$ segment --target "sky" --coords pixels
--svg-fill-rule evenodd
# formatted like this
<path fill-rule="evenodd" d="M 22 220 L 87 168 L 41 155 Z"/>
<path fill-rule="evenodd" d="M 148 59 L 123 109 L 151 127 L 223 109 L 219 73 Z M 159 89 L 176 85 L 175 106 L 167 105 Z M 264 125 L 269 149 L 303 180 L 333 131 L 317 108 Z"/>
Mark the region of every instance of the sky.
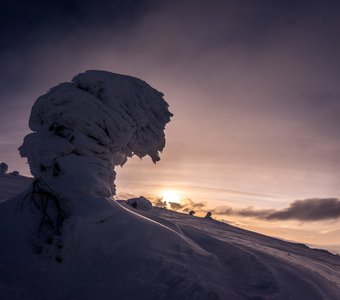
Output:
<path fill-rule="evenodd" d="M 19 170 L 21 174 L 30 175 L 26 161 L 20 158 L 17 150 L 28 131 L 28 122 L 31 106 L 38 97 L 60 82 L 70 81 L 74 75 L 92 69 L 104 70 L 138 77 L 164 93 L 174 117 L 166 129 L 167 145 L 156 166 L 147 158 L 133 158 L 122 168 L 117 168 L 117 196 L 145 195 L 156 200 L 166 190 L 175 190 L 181 196 L 181 205 L 202 204 L 199 208 L 204 212 L 209 209 L 219 218 L 240 226 L 288 239 L 320 244 L 336 243 L 340 228 L 339 200 L 340 196 L 340 38 L 340 2 L 335 0 L 303 1 L 278 0 L 142 1 L 8 1 L 0 3 L 0 93 L 0 160 L 9 164 L 10 170 Z M 307 216 L 300 211 L 307 211 Z"/>

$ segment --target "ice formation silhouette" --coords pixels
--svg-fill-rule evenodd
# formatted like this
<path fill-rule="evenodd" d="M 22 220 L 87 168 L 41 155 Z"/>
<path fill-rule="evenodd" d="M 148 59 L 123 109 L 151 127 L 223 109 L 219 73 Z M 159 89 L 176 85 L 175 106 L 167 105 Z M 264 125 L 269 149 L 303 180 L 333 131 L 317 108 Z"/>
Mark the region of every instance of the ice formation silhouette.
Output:
<path fill-rule="evenodd" d="M 74 77 L 72 81 L 60 84 L 52 89 L 46 94 L 38 98 L 32 108 L 28 127 L 34 132 L 26 136 L 23 144 L 19 149 L 20 155 L 27 158 L 32 175 L 36 178 L 42 179 L 58 189 L 58 183 L 65 191 L 65 182 L 72 183 L 68 185 L 69 192 L 85 195 L 112 196 L 115 192 L 114 182 L 116 175 L 114 168 L 118 165 L 123 165 L 129 157 L 136 155 L 141 158 L 147 155 L 155 162 L 159 160 L 159 152 L 163 150 L 165 143 L 164 130 L 172 115 L 169 111 L 167 102 L 163 98 L 163 94 L 141 80 L 133 77 L 102 71 L 88 71 Z"/>
<path fill-rule="evenodd" d="M 0 164 L 0 176 L 1 176 L 5 175 L 8 171 L 8 165 L 6 163 L 2 162 Z"/>
<path fill-rule="evenodd" d="M 145 211 L 149 211 L 152 209 L 152 205 L 151 201 L 146 198 L 142 196 L 141 196 L 137 198 L 131 198 L 126 201 L 127 204 L 136 209 Z"/>

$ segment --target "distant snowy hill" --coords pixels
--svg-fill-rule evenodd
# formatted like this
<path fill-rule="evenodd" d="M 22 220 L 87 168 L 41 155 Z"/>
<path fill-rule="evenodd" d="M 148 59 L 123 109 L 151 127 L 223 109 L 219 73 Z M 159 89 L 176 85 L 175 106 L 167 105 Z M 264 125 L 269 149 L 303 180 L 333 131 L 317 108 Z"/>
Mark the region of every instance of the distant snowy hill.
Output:
<path fill-rule="evenodd" d="M 5 201 L 3 200 L 9 199 L 15 196 L 21 192 L 28 187 L 31 182 L 32 184 L 33 178 L 32 178 L 19 175 L 14 176 L 9 174 L 7 175 L 0 176 L 0 202 Z"/>
<path fill-rule="evenodd" d="M 136 210 L 122 201 L 118 203 L 101 197 L 85 199 L 78 215 L 64 225 L 64 234 L 45 241 L 32 238 L 37 229 L 36 220 L 41 220 L 33 206 L 22 194 L 7 201 L 3 201 L 0 206 L 0 299 L 92 299 L 254 299 L 321 299 L 325 300 L 340 299 L 340 257 L 323 250 L 313 250 L 304 245 L 286 242 L 212 220 L 208 220 L 155 207 L 150 211 Z M 19 176 L 10 178 L 6 176 L 0 178 L 1 197 L 5 198 L 27 187 L 31 179 Z"/>

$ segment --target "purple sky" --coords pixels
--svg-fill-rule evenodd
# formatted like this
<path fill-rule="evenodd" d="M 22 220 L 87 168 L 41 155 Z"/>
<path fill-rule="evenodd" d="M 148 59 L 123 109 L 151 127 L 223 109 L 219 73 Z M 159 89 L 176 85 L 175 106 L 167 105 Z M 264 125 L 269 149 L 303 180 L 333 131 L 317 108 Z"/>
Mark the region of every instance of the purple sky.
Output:
<path fill-rule="evenodd" d="M 119 192 L 156 195 L 164 188 L 178 189 L 182 197 L 207 202 L 213 206 L 226 205 L 241 207 L 252 206 L 261 209 L 283 209 L 296 199 L 340 197 L 340 38 L 340 3 L 336 1 L 287 1 L 230 1 L 95 1 L 59 1 L 55 4 L 30 1 L 5 1 L 1 3 L 0 86 L 1 91 L 0 146 L 0 161 L 8 162 L 10 169 L 29 174 L 24 160 L 19 158 L 17 149 L 28 130 L 27 126 L 30 109 L 36 98 L 58 83 L 70 80 L 74 75 L 89 69 L 100 69 L 139 77 L 164 93 L 174 117 L 166 130 L 167 144 L 160 163 L 155 167 L 148 159 L 141 161 L 134 159 L 118 172 L 117 186 Z M 339 222 L 325 224 L 324 228 L 340 229 Z"/>

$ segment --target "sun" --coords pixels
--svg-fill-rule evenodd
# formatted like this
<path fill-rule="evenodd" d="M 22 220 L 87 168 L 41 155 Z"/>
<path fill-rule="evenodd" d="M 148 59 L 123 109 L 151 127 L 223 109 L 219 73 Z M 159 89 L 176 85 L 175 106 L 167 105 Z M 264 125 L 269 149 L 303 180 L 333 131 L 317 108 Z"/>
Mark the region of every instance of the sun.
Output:
<path fill-rule="evenodd" d="M 181 203 L 180 202 L 180 197 L 178 192 L 174 190 L 164 190 L 163 192 L 162 190 L 161 196 L 162 196 L 164 201 L 169 202 Z"/>

